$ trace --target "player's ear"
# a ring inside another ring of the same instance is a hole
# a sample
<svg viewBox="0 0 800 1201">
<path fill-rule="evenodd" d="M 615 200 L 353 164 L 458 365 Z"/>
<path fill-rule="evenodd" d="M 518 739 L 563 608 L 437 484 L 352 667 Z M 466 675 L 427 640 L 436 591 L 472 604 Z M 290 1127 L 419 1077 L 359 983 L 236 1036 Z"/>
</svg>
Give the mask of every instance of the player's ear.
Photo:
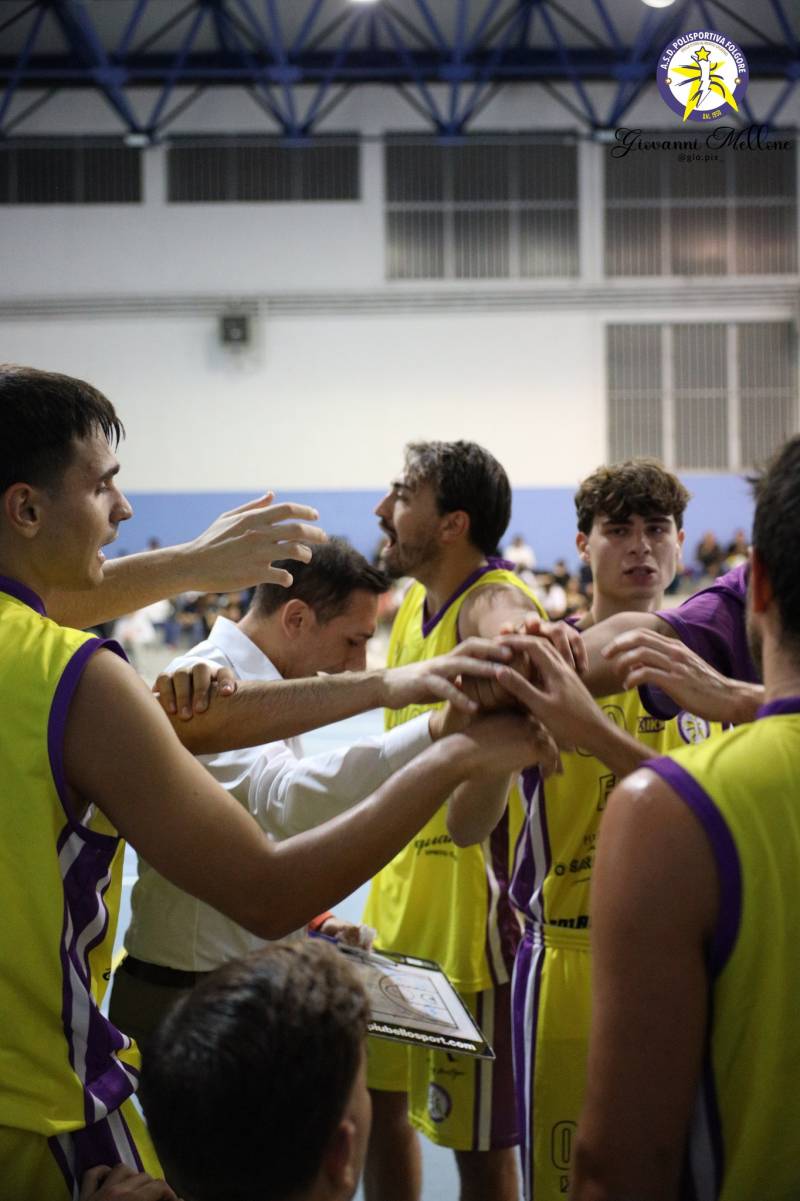
<svg viewBox="0 0 800 1201">
<path fill-rule="evenodd" d="M 334 1195 L 351 1196 L 357 1188 L 360 1171 L 355 1151 L 356 1145 L 356 1126 L 351 1117 L 345 1116 L 338 1123 L 323 1154 L 321 1170 L 331 1183 Z"/>
<path fill-rule="evenodd" d="M 18 534 L 27 539 L 35 538 L 40 529 L 45 507 L 45 494 L 42 490 L 26 483 L 18 483 L 10 486 L 3 495 L 2 501 L 3 515 L 8 525 Z"/>
<path fill-rule="evenodd" d="M 292 598 L 283 607 L 280 612 L 281 629 L 286 637 L 293 640 L 310 627 L 313 617 L 313 611 L 307 603 L 298 598 Z"/>
<path fill-rule="evenodd" d="M 443 541 L 450 543 L 457 541 L 461 538 L 468 536 L 470 527 L 470 519 L 468 514 L 461 510 L 455 510 L 442 517 L 440 524 L 440 533 Z"/>
<path fill-rule="evenodd" d="M 752 608 L 755 613 L 763 613 L 773 600 L 773 590 L 762 558 L 756 548 L 750 548 L 750 571 L 749 586 Z"/>
<path fill-rule="evenodd" d="M 576 546 L 580 556 L 583 561 L 588 563 L 590 558 L 588 546 L 588 539 L 587 535 L 580 531 L 576 535 Z"/>
</svg>

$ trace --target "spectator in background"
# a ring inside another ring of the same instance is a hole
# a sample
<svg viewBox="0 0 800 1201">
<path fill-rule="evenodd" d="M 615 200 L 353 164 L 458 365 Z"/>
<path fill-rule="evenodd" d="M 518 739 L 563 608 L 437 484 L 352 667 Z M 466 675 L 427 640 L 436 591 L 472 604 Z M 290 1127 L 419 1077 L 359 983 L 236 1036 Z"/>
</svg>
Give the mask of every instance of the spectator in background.
<svg viewBox="0 0 800 1201">
<path fill-rule="evenodd" d="M 695 549 L 695 559 L 701 570 L 701 574 L 714 578 L 720 574 L 724 557 L 724 551 L 713 532 L 706 531 Z"/>
<path fill-rule="evenodd" d="M 567 588 L 570 577 L 570 573 L 565 560 L 559 557 L 554 563 L 552 571 L 553 582 L 558 585 L 563 589 Z"/>
<path fill-rule="evenodd" d="M 744 530 L 739 529 L 735 532 L 733 541 L 729 544 L 724 564 L 726 570 L 731 570 L 736 567 L 747 561 L 749 553 L 749 543 Z"/>
<path fill-rule="evenodd" d="M 519 573 L 525 568 L 530 571 L 536 567 L 536 556 L 534 550 L 525 540 L 522 534 L 516 534 L 509 545 L 505 547 L 502 553 L 503 558 L 514 564 Z"/>
</svg>

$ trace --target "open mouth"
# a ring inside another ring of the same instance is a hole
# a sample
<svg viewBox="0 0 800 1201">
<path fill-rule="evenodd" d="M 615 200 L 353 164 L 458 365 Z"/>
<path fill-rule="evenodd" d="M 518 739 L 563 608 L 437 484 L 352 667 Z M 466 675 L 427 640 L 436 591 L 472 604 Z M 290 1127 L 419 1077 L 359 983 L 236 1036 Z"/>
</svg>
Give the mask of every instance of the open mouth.
<svg viewBox="0 0 800 1201">
<path fill-rule="evenodd" d="M 635 583 L 649 583 L 655 578 L 656 572 L 654 568 L 645 566 L 636 566 L 625 570 L 624 575 Z"/>
</svg>

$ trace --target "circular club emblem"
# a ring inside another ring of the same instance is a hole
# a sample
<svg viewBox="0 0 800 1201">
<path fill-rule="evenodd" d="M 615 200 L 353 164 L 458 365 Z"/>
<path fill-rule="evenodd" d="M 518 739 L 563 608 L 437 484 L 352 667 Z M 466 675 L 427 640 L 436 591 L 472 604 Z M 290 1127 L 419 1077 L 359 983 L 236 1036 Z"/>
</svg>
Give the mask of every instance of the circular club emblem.
<svg viewBox="0 0 800 1201">
<path fill-rule="evenodd" d="M 657 83 L 662 97 L 669 107 L 685 121 L 714 121 L 732 112 L 739 113 L 739 102 L 745 93 L 749 79 L 747 62 L 740 47 L 725 35 L 710 29 L 679 35 L 666 45 L 659 59 L 657 70 Z"/>
<path fill-rule="evenodd" d="M 710 725 L 708 721 L 696 715 L 683 711 L 677 716 L 677 725 L 679 733 L 686 743 L 695 744 L 705 741 L 710 735 Z"/>
<path fill-rule="evenodd" d="M 428 1093 L 428 1113 L 432 1121 L 439 1123 L 443 1122 L 449 1115 L 452 1109 L 452 1100 L 448 1092 L 438 1084 L 430 1082 Z"/>
</svg>

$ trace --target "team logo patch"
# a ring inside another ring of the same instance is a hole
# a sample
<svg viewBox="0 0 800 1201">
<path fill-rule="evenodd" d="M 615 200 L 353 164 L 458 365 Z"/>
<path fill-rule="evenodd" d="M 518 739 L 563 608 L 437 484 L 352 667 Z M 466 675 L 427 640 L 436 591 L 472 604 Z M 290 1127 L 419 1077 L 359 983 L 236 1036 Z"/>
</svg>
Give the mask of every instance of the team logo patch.
<svg viewBox="0 0 800 1201">
<path fill-rule="evenodd" d="M 696 715 L 686 712 L 681 712 L 677 718 L 677 728 L 682 738 L 686 743 L 695 744 L 705 741 L 710 735 L 711 729 L 708 721 Z"/>
<path fill-rule="evenodd" d="M 429 1117 L 438 1124 L 442 1122 L 450 1115 L 452 1108 L 452 1099 L 447 1090 L 432 1081 L 429 1085 L 427 1106 Z"/>
<path fill-rule="evenodd" d="M 748 63 L 740 47 L 725 35 L 713 30 L 702 30 L 680 35 L 667 43 L 659 59 L 656 75 L 659 90 L 663 100 L 684 121 L 713 121 L 731 113 L 739 113 L 739 104 L 747 88 L 749 77 Z"/>
</svg>

